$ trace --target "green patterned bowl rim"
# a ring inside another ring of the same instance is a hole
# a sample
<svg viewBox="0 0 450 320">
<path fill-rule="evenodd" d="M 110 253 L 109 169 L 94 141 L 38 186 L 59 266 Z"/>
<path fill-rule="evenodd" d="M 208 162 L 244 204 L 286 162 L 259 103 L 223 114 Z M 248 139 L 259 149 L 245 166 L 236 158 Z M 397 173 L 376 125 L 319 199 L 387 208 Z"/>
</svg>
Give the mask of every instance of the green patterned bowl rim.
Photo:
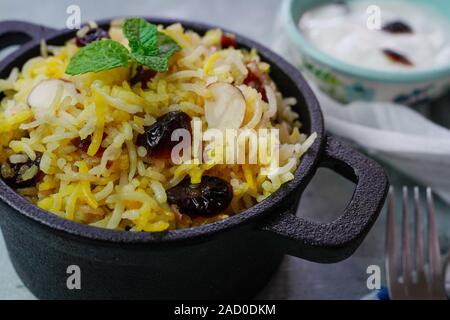
<svg viewBox="0 0 450 320">
<path fill-rule="evenodd" d="M 323 52 L 313 46 L 313 44 L 304 37 L 299 30 L 297 24 L 299 16 L 295 14 L 294 6 L 298 5 L 298 2 L 309 2 L 304 0 L 284 0 L 282 6 L 282 11 L 281 13 L 283 26 L 290 38 L 304 55 L 319 62 L 327 67 L 349 76 L 361 78 L 368 80 L 382 82 L 407 83 L 415 83 L 436 80 L 441 78 L 450 77 L 450 64 L 445 66 L 423 70 L 403 72 L 397 72 L 378 71 L 360 67 L 343 62 L 330 55 Z M 431 5 L 438 6 L 440 10 L 446 11 L 446 16 L 450 17 L 450 1 L 446 0 L 436 0 L 432 1 L 420 0 L 416 0 L 413 2 L 422 2 Z M 310 1 L 310 8 L 316 6 L 321 3 L 325 3 L 330 1 Z"/>
</svg>

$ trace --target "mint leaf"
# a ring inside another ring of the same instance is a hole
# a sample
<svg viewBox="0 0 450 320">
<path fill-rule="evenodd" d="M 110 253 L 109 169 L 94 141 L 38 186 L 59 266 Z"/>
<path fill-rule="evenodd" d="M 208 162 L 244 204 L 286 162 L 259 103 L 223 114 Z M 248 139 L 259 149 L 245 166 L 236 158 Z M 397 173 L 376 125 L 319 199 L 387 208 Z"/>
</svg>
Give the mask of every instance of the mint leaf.
<svg viewBox="0 0 450 320">
<path fill-rule="evenodd" d="M 146 66 L 155 71 L 160 72 L 166 72 L 168 69 L 169 63 L 169 58 L 165 56 L 149 56 L 133 53 L 131 53 L 132 58 L 134 58 L 138 63 Z"/>
<path fill-rule="evenodd" d="M 167 72 L 169 65 L 169 60 L 174 53 L 181 50 L 181 47 L 171 38 L 158 30 L 156 26 L 141 18 L 130 18 L 125 20 L 123 28 L 124 33 L 128 40 L 131 53 L 123 45 L 118 42 L 108 39 L 93 42 L 79 50 L 72 58 L 65 72 L 70 75 L 76 75 L 91 72 L 98 72 L 119 67 L 128 67 L 131 57 L 140 64 L 144 65 L 158 72 Z"/>
<path fill-rule="evenodd" d="M 128 40 L 131 51 L 134 53 L 146 55 L 156 55 L 158 51 L 158 31 L 156 26 L 147 22 L 147 21 L 141 18 L 129 18 L 131 19 L 126 19 L 123 28 L 124 34 Z"/>
<path fill-rule="evenodd" d="M 118 42 L 108 39 L 104 40 L 96 41 L 80 49 L 71 59 L 66 71 L 67 74 L 72 75 L 76 75 L 91 72 L 98 72 L 119 67 L 128 67 L 130 57 L 127 48 Z"/>
<path fill-rule="evenodd" d="M 165 55 L 169 57 L 169 58 L 176 52 L 180 51 L 181 47 L 171 38 L 165 34 L 161 32 L 158 32 L 158 45 L 159 55 Z"/>
<path fill-rule="evenodd" d="M 131 18 L 125 20 L 124 27 L 124 33 L 128 40 L 131 51 L 131 56 L 139 63 L 159 72 L 166 72 L 168 69 L 170 57 L 176 52 L 181 50 L 181 47 L 171 38 L 165 34 L 158 31 L 156 26 L 141 18 Z"/>
</svg>

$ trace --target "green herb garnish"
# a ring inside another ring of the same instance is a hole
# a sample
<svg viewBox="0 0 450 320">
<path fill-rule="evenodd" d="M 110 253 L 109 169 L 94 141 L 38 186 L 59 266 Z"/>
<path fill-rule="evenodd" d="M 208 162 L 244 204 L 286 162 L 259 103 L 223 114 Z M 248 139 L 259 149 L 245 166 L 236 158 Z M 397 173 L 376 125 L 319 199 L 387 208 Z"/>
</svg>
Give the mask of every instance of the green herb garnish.
<svg viewBox="0 0 450 320">
<path fill-rule="evenodd" d="M 131 57 L 137 61 L 138 63 L 146 66 L 153 70 L 160 72 L 165 72 L 168 68 L 168 61 L 173 54 L 181 49 L 175 41 L 163 33 L 159 32 L 156 26 L 140 18 L 132 18 L 126 20 L 124 24 L 124 34 L 129 41 L 129 45 L 131 50 Z"/>
<path fill-rule="evenodd" d="M 126 47 L 116 41 L 105 39 L 106 40 L 96 41 L 80 49 L 78 53 L 72 57 L 70 62 L 66 70 L 67 74 L 75 75 L 90 72 L 97 72 L 111 69 L 119 67 L 127 67 L 129 64 L 129 53 Z"/>
<path fill-rule="evenodd" d="M 71 59 L 66 71 L 67 74 L 74 75 L 83 74 L 89 72 L 98 72 L 119 67 L 127 67 L 131 61 L 135 61 L 139 64 L 144 65 L 157 72 L 166 72 L 168 69 L 170 57 L 181 48 L 174 40 L 158 30 L 156 26 L 141 18 L 130 18 L 125 20 L 123 29 L 126 37 L 128 39 L 131 52 L 124 46 L 118 42 L 109 39 L 99 40 L 81 48 Z"/>
</svg>

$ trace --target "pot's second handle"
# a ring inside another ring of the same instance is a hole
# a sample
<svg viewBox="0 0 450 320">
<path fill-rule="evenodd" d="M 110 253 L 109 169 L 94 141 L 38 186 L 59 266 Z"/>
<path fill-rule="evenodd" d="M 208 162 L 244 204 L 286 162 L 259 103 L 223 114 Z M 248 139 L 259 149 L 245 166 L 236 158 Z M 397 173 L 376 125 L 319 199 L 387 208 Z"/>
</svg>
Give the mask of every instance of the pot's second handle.
<svg viewBox="0 0 450 320">
<path fill-rule="evenodd" d="M 356 188 L 350 202 L 340 217 L 329 223 L 322 223 L 312 222 L 295 216 L 296 206 L 292 206 L 285 212 L 266 221 L 262 229 L 274 237 L 274 241 L 288 254 L 309 260 L 324 263 L 330 263 L 342 260 L 350 256 L 357 248 L 375 221 L 384 204 L 388 187 L 388 179 L 382 167 L 374 161 L 369 159 L 345 144 L 328 135 L 325 155 L 321 162 L 320 166 L 329 168 L 356 183 Z"/>
<path fill-rule="evenodd" d="M 9 21 L 0 21 L 0 50 L 12 45 L 18 44 L 22 44 L 29 41 L 39 41 L 43 38 L 56 31 L 56 29 L 54 29 L 35 24 L 30 23 L 21 21 L 16 21 L 13 20 Z"/>
</svg>

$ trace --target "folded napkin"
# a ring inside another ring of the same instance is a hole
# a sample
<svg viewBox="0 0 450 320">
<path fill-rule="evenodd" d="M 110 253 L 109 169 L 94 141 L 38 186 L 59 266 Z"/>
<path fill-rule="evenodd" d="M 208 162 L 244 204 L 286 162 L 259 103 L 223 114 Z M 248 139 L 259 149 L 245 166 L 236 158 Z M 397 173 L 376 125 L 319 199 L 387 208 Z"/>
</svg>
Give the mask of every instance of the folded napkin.
<svg viewBox="0 0 450 320">
<path fill-rule="evenodd" d="M 313 89 L 318 97 L 323 111 L 327 130 L 332 133 L 357 144 L 365 149 L 373 156 L 383 161 L 422 184 L 431 187 L 436 194 L 442 198 L 445 202 L 450 203 L 450 130 L 440 126 L 434 123 L 409 107 L 385 102 L 356 102 L 346 105 L 340 104 L 323 93 L 312 84 Z"/>
</svg>

